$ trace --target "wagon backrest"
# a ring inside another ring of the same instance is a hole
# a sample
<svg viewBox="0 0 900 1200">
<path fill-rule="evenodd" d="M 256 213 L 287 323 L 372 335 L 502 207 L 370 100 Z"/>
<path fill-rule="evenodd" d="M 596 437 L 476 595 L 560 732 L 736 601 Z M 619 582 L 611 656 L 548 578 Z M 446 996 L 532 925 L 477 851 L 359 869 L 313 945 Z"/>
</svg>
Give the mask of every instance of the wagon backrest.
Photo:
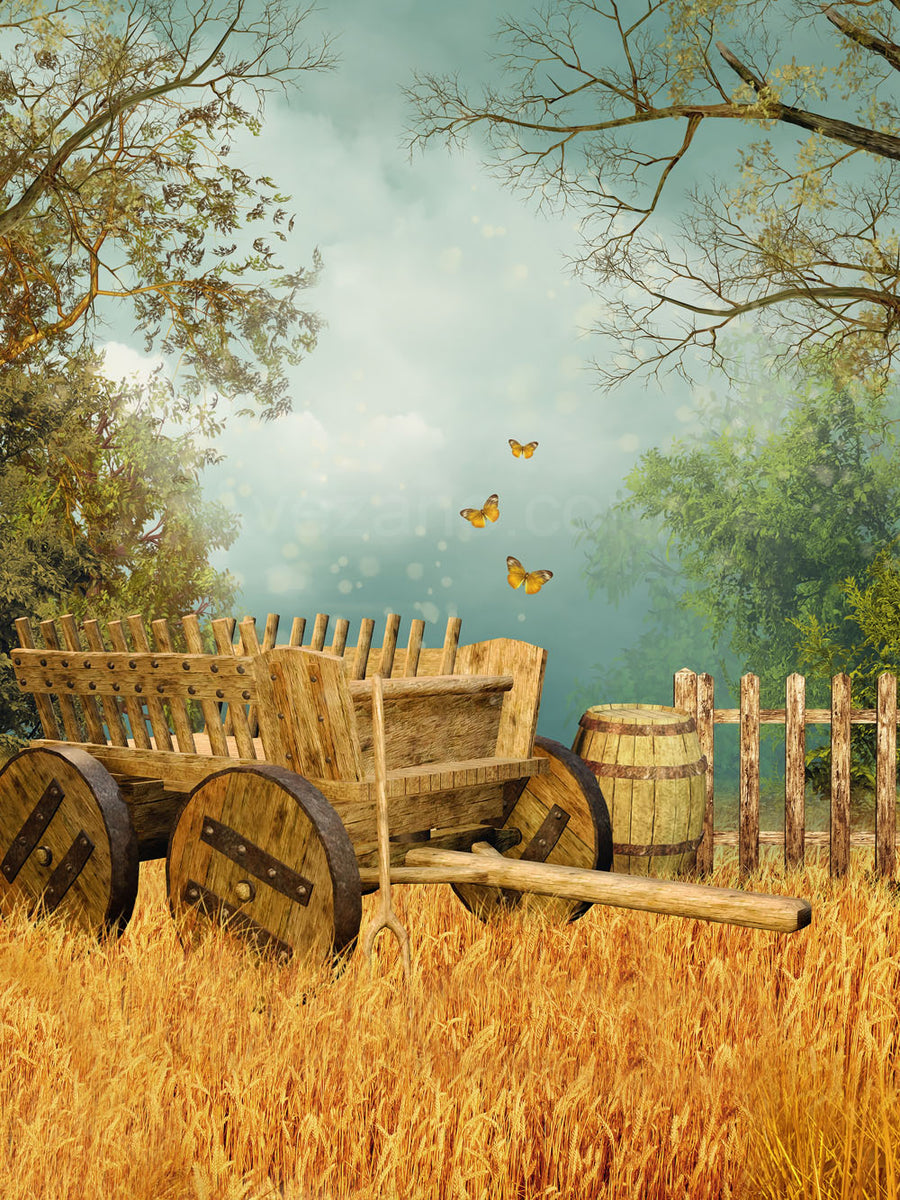
<svg viewBox="0 0 900 1200">
<path fill-rule="evenodd" d="M 526 643 L 503 638 L 458 648 L 459 618 L 450 619 L 442 649 L 422 649 L 423 620 L 413 621 L 407 649 L 396 649 L 399 615 L 389 615 L 382 647 L 370 647 L 374 621 L 364 618 L 355 650 L 346 646 L 347 621 L 338 621 L 332 643 L 325 647 L 328 616 L 318 613 L 309 647 L 301 644 L 306 621 L 295 618 L 287 646 L 276 644 L 279 616 L 270 613 L 260 645 L 252 617 L 241 622 L 239 646 L 231 644 L 236 621 L 224 618 L 211 622 L 218 655 L 203 655 L 203 641 L 196 615 L 181 618 L 186 653 L 178 654 L 166 620 L 150 622 L 156 649 L 151 649 L 142 617 L 109 622 L 106 640 L 96 620 L 84 620 L 82 637 L 73 616 L 60 617 L 61 640 L 52 621 L 40 622 L 43 651 L 37 651 L 28 620 L 16 621 L 21 647 L 11 653 L 21 689 L 34 692 L 46 739 L 273 761 L 312 777 L 352 780 L 370 775 L 373 769 L 371 691 L 362 681 L 379 670 L 387 680 L 447 676 L 438 687 L 403 696 L 391 682 L 385 686 L 386 748 L 389 769 L 486 757 L 529 757 L 536 725 L 546 652 Z M 186 702 L 193 700 L 202 713 L 203 733 L 191 728 Z"/>
</svg>

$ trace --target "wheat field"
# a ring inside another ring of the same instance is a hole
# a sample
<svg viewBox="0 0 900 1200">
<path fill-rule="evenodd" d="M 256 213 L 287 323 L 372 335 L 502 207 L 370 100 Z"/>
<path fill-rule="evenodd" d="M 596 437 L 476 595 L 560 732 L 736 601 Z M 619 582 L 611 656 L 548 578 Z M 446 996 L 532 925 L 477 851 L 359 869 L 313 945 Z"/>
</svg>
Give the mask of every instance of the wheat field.
<svg viewBox="0 0 900 1200">
<path fill-rule="evenodd" d="M 167 908 L 163 862 L 143 863 L 136 913 L 121 940 L 101 944 L 53 919 L 34 926 L 15 913 L 0 922 L 0 1191 L 5 1199 L 95 1197 L 135 1200 L 420 1200 L 593 1200 L 894 1199 L 900 1191 L 897 1039 L 900 986 L 900 911 L 889 889 L 866 878 L 873 854 L 855 851 L 847 878 L 830 880 L 824 858 L 788 876 L 773 853 L 745 886 L 809 898 L 814 908 L 811 927 L 785 935 L 595 905 L 580 921 L 560 927 L 513 912 L 486 925 L 465 910 L 448 886 L 394 887 L 394 905 L 412 940 L 413 978 L 408 988 L 396 943 L 386 931 L 377 939 L 373 975 L 359 948 L 339 978 L 307 966 L 263 964 L 230 935 L 213 929 L 197 950 L 183 951 Z M 737 863 L 719 850 L 712 884 L 737 886 Z M 364 927 L 376 911 L 376 895 L 364 898 Z"/>
</svg>

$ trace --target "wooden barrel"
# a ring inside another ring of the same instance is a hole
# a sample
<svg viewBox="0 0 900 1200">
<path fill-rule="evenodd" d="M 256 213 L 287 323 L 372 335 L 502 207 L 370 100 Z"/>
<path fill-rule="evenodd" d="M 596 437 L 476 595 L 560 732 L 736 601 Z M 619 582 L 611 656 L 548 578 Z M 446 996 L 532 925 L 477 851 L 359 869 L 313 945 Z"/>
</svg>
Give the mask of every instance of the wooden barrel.
<svg viewBox="0 0 900 1200">
<path fill-rule="evenodd" d="M 688 713 L 674 708 L 645 704 L 621 705 L 594 705 L 582 716 L 572 748 L 595 774 L 612 818 L 613 872 L 659 877 L 688 872 L 695 868 L 697 851 L 702 835 L 706 796 L 706 758 L 701 756 L 695 721 Z"/>
</svg>

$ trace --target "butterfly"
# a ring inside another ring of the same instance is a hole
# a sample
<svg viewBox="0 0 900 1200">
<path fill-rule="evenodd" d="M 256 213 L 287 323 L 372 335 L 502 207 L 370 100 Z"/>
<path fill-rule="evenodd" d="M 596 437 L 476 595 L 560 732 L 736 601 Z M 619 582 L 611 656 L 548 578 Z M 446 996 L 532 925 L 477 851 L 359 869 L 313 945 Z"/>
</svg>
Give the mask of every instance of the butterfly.
<svg viewBox="0 0 900 1200">
<path fill-rule="evenodd" d="M 526 572 L 520 561 L 512 556 L 507 556 L 508 580 L 511 587 L 518 588 L 524 581 L 526 594 L 533 594 L 539 591 L 545 583 L 553 577 L 553 572 L 548 570 L 540 570 L 532 572 Z"/>
<path fill-rule="evenodd" d="M 519 442 L 513 439 L 508 439 L 513 455 L 518 458 L 524 454 L 524 458 L 531 458 L 539 443 L 537 441 L 533 441 L 525 445 L 520 444 Z"/>
<path fill-rule="evenodd" d="M 481 528 L 485 527 L 486 521 L 497 522 L 499 515 L 499 497 L 496 493 L 487 498 L 482 509 L 466 508 L 460 511 L 460 515 L 471 522 L 474 527 Z"/>
</svg>

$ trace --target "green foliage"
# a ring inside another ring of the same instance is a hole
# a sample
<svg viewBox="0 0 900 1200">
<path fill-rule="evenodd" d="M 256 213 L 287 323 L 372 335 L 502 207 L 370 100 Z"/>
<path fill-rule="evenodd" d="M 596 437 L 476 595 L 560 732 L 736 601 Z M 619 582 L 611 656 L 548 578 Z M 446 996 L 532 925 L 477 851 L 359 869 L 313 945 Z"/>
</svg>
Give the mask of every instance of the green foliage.
<svg viewBox="0 0 900 1200">
<path fill-rule="evenodd" d="M 852 589 L 900 529 L 900 480 L 890 457 L 895 435 L 889 430 L 897 399 L 871 393 L 855 396 L 820 372 L 809 376 L 790 400 L 774 397 L 782 419 L 773 419 L 771 401 L 758 407 L 759 420 L 739 404 L 705 404 L 701 433 L 644 454 L 625 480 L 628 493 L 590 523 L 579 519 L 577 541 L 587 540 L 589 582 L 616 602 L 640 581 L 645 583 L 651 596 L 650 628 L 638 644 L 619 656 L 631 676 L 615 677 L 608 668 L 598 678 L 633 687 L 641 680 L 671 697 L 671 674 L 681 666 L 710 671 L 715 658 L 737 703 L 741 673 L 759 674 L 762 707 L 783 707 L 785 676 L 806 666 L 808 706 L 829 707 L 831 672 L 823 654 L 814 662 L 797 647 L 798 622 L 808 631 L 810 649 L 819 623 L 844 622 L 850 646 L 859 646 L 866 636 L 861 620 L 872 617 Z M 891 596 L 872 599 L 873 610 L 887 622 Z M 760 738 L 771 745 L 783 737 L 780 729 L 763 727 Z M 622 555 L 630 524 L 634 537 L 630 553 Z M 866 759 L 862 756 L 858 781 L 865 779 Z M 760 370 L 765 371 L 765 353 L 759 354 Z"/>
<path fill-rule="evenodd" d="M 286 243 L 295 223 L 283 206 L 290 200 L 267 175 L 255 179 L 228 163 L 229 139 L 241 126 L 258 135 L 261 121 L 236 101 L 247 86 L 262 110 L 266 78 L 284 84 L 306 70 L 332 68 L 326 42 L 318 55 L 296 44 L 297 29 L 309 12 L 278 0 L 268 0 L 257 17 L 243 1 L 221 5 L 214 14 L 203 0 L 187 25 L 173 20 L 170 4 L 144 0 L 138 20 L 132 6 L 88 0 L 59 9 L 31 0 L 1 21 L 18 39 L 0 66 L 0 362 L 31 365 L 47 345 L 55 354 L 79 328 L 87 346 L 99 295 L 132 303 L 148 353 L 156 347 L 189 369 L 181 388 L 199 406 L 206 387 L 253 400 L 266 420 L 292 410 L 284 367 L 297 364 L 315 345 L 321 320 L 296 306 L 297 295 L 316 282 L 322 261 L 314 249 L 311 270 L 282 271 L 268 238 Z M 252 55 L 232 52 L 248 37 L 253 39 Z M 260 228 L 250 244 L 251 226 L 270 217 L 272 229 Z"/>
<path fill-rule="evenodd" d="M 866 569 L 868 583 L 862 587 L 850 576 L 838 585 L 851 612 L 842 619 L 848 626 L 849 639 L 839 641 L 833 636 L 837 627 L 811 614 L 792 622 L 800 634 L 797 649 L 803 666 L 828 678 L 840 672 L 850 675 L 854 708 L 877 708 L 877 677 L 884 672 L 900 675 L 900 562 L 895 555 L 896 542 L 882 549 Z M 874 726 L 852 725 L 851 730 L 852 781 L 874 789 L 876 776 L 876 730 Z M 825 791 L 830 787 L 831 757 L 830 744 L 806 752 L 807 776 L 818 790 Z"/>
<path fill-rule="evenodd" d="M 230 546 L 237 535 L 238 520 L 219 503 L 203 503 L 199 470 L 221 457 L 194 444 L 195 428 L 174 439 L 159 430 L 166 417 L 180 424 L 187 411 L 187 402 L 173 399 L 171 385 L 155 379 L 143 395 L 137 385 L 115 385 L 99 376 L 96 355 L 82 355 L 63 366 L 45 363 L 37 374 L 7 365 L 0 369 L 0 668 L 0 731 L 14 731 L 19 737 L 36 736 L 39 725 L 33 699 L 18 692 L 7 652 L 19 642 L 12 621 L 26 615 L 34 622 L 70 613 L 79 621 L 88 616 L 107 621 L 140 612 L 149 619 L 187 614 L 231 615 L 236 589 L 233 577 L 208 566 L 210 549 Z M 205 428 L 214 435 L 220 427 L 207 421 Z"/>
</svg>

